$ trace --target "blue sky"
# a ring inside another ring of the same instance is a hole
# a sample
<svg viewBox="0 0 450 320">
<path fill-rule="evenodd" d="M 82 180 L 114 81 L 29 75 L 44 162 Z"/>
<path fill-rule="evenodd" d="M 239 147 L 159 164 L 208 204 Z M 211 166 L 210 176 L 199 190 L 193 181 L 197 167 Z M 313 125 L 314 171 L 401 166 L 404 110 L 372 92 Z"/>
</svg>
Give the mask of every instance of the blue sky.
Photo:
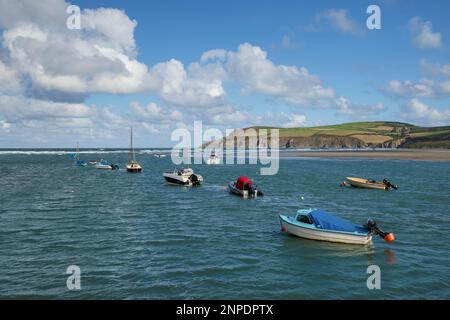
<svg viewBox="0 0 450 320">
<path fill-rule="evenodd" d="M 447 16 L 450 8 L 448 1 L 346 1 L 75 1 L 71 3 L 80 7 L 85 25 L 76 35 L 63 26 L 68 15 L 62 10 L 70 4 L 61 0 L 49 0 L 38 7 L 30 1 L 23 1 L 22 11 L 17 1 L 2 0 L 0 17 L 3 45 L 0 49 L 0 71 L 4 69 L 0 82 L 0 147 L 23 146 L 70 146 L 76 138 L 87 146 L 126 146 L 125 132 L 130 125 L 136 128 L 137 144 L 150 147 L 171 145 L 170 134 L 176 126 L 190 128 L 194 120 L 201 120 L 209 127 L 230 128 L 260 124 L 284 126 L 307 126 L 365 120 L 403 121 L 421 125 L 450 125 L 450 20 Z M 381 30 L 366 29 L 367 6 L 376 3 L 381 9 Z M 106 66 L 99 71 L 87 68 L 85 62 L 96 49 L 94 66 Z M 219 49 L 221 56 L 201 61 L 203 53 Z M 74 55 L 61 62 L 61 56 L 72 44 Z M 130 75 L 131 63 L 137 63 L 143 72 Z M 33 38 L 37 30 L 47 37 Z M 39 56 L 39 47 L 48 57 Z M 190 71 L 191 65 L 198 66 L 196 72 Z M 73 61 L 73 69 L 63 65 Z M 117 62 L 125 56 L 122 68 Z M 116 67 L 125 71 L 109 72 Z M 66 48 L 57 47 L 66 41 Z M 103 49 L 114 50 L 108 54 Z"/>
</svg>

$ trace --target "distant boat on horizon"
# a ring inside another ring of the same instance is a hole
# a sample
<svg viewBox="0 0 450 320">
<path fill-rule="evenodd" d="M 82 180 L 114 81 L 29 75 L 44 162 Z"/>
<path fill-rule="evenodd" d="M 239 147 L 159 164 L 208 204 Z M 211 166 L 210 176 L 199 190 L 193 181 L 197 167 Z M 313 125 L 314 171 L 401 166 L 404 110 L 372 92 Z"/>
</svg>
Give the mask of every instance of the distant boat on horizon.
<svg viewBox="0 0 450 320">
<path fill-rule="evenodd" d="M 130 140 L 130 145 L 129 160 L 127 166 L 126 165 L 127 172 L 141 172 L 142 170 L 142 168 L 135 158 L 135 154 L 133 146 L 133 130 L 131 127 Z"/>
<path fill-rule="evenodd" d="M 209 158 L 208 160 L 207 158 L 207 164 L 209 165 L 213 165 L 220 164 L 220 158 L 216 155 L 215 150 L 216 149 L 213 149 Z"/>
<path fill-rule="evenodd" d="M 154 157 L 159 158 L 163 158 L 167 156 L 165 154 L 161 154 L 157 153 L 153 155 Z"/>
</svg>

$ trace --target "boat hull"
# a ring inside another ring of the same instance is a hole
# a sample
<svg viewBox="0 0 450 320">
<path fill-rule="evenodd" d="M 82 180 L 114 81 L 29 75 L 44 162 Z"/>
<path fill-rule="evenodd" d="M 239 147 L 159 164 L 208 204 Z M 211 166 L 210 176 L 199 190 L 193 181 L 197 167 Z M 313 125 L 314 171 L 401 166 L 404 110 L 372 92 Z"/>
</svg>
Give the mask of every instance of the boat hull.
<svg viewBox="0 0 450 320">
<path fill-rule="evenodd" d="M 387 186 L 381 182 L 376 182 L 374 183 L 364 179 L 354 178 L 346 177 L 348 178 L 346 178 L 349 184 L 354 187 L 370 189 L 383 190 L 388 190 Z"/>
<path fill-rule="evenodd" d="M 207 164 L 210 165 L 216 165 L 220 164 L 220 159 L 218 158 L 210 158 L 207 160 Z"/>
<path fill-rule="evenodd" d="M 163 176 L 167 183 L 176 185 L 185 186 L 192 186 L 201 185 L 203 181 L 203 178 L 199 175 L 196 174 L 197 178 L 197 180 L 196 181 L 192 181 L 189 177 L 185 176 L 182 176 L 171 173 L 164 173 Z"/>
<path fill-rule="evenodd" d="M 127 172 L 136 173 L 137 173 L 142 171 L 142 168 L 127 168 Z"/>
<path fill-rule="evenodd" d="M 327 230 L 318 229 L 312 226 L 303 226 L 302 227 L 303 223 L 298 223 L 290 217 L 286 216 L 280 215 L 280 222 L 282 229 L 289 234 L 299 237 L 312 240 L 332 242 L 337 243 L 354 244 L 363 245 L 367 244 L 372 241 L 372 236 L 365 234 L 361 234 L 342 232 Z"/>
<path fill-rule="evenodd" d="M 110 165 L 96 165 L 95 168 L 99 170 L 113 170 L 112 166 Z"/>
<path fill-rule="evenodd" d="M 167 183 L 177 185 L 187 186 L 192 185 L 188 182 L 190 181 L 183 181 L 175 178 L 164 176 L 165 179 Z"/>
<path fill-rule="evenodd" d="M 235 186 L 234 180 L 229 183 L 229 191 L 232 195 L 233 194 L 240 196 L 244 198 L 257 198 L 258 196 L 262 196 L 263 194 L 261 191 L 256 189 L 256 193 L 252 194 L 247 190 L 243 190 L 239 189 Z"/>
<path fill-rule="evenodd" d="M 244 198 L 248 198 L 249 196 L 249 192 L 246 190 L 241 190 L 235 187 L 234 183 L 232 182 L 230 182 L 229 185 L 229 190 L 231 194 L 234 194 L 240 196 Z"/>
</svg>

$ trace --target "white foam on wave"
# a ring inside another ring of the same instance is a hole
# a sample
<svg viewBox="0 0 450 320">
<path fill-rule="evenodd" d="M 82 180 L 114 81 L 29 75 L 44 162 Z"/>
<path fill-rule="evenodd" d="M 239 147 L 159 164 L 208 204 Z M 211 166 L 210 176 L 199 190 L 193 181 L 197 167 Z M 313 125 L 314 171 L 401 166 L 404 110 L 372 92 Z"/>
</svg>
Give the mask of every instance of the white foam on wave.
<svg viewBox="0 0 450 320">
<path fill-rule="evenodd" d="M 293 152 L 312 152 L 347 151 L 384 151 L 395 150 L 397 149 L 383 148 L 326 148 L 322 149 L 316 148 L 280 148 L 279 151 L 288 153 Z M 68 155 L 76 153 L 76 150 L 0 150 L 0 155 Z M 129 153 L 128 149 L 105 150 L 95 149 L 90 150 L 80 150 L 78 154 L 118 154 Z M 138 149 L 134 151 L 139 154 L 170 154 L 174 152 L 178 154 L 184 150 L 182 149 L 177 150 L 165 149 Z M 257 151 L 258 150 L 238 150 L 230 149 L 232 150 L 225 149 L 224 152 L 218 151 L 224 155 L 237 155 L 239 156 Z M 188 150 L 188 155 L 193 156 L 197 154 L 202 154 L 202 149 L 194 149 L 192 150 Z"/>
<path fill-rule="evenodd" d="M 76 153 L 83 154 L 120 154 L 127 153 L 130 151 L 125 149 L 121 150 L 97 150 L 81 150 L 78 152 L 74 150 L 65 151 L 61 150 L 0 150 L 0 156 L 3 155 L 61 155 L 59 156 L 66 155 L 72 155 Z M 152 152 L 149 150 L 144 150 L 147 152 L 143 152 L 139 150 L 136 150 L 136 153 L 143 153 L 143 154 Z M 151 153 L 157 153 L 155 152 L 161 153 L 168 152 L 161 150 L 156 150 Z"/>
</svg>

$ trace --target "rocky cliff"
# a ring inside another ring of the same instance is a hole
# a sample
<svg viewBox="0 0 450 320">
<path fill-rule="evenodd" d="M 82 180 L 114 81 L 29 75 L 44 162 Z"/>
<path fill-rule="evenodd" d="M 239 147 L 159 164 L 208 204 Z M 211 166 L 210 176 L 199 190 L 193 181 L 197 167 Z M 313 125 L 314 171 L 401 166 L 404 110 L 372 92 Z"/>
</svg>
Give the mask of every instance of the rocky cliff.
<svg viewBox="0 0 450 320">
<path fill-rule="evenodd" d="M 405 139 L 394 139 L 380 143 L 368 143 L 358 138 L 347 136 L 337 136 L 321 134 L 316 134 L 308 137 L 283 137 L 279 139 L 279 146 L 281 149 L 286 148 L 328 148 L 345 149 L 366 148 L 370 147 L 375 148 L 399 148 L 405 141 Z M 228 149 L 233 147 L 233 139 L 237 136 L 231 136 L 221 141 L 215 141 L 203 144 L 203 148 L 223 148 L 225 143 Z M 248 143 L 245 139 L 235 140 L 236 149 L 248 148 Z M 268 142 L 257 140 L 257 146 L 260 147 L 270 146 L 270 138 Z"/>
<path fill-rule="evenodd" d="M 337 148 L 341 149 L 350 148 L 366 148 L 370 147 L 375 148 L 398 148 L 405 142 L 404 138 L 397 139 L 393 139 L 385 142 L 375 143 L 371 142 L 369 143 L 355 137 L 347 136 L 337 136 L 320 134 L 316 134 L 309 137 L 284 138 L 280 138 L 280 148 Z"/>
</svg>

